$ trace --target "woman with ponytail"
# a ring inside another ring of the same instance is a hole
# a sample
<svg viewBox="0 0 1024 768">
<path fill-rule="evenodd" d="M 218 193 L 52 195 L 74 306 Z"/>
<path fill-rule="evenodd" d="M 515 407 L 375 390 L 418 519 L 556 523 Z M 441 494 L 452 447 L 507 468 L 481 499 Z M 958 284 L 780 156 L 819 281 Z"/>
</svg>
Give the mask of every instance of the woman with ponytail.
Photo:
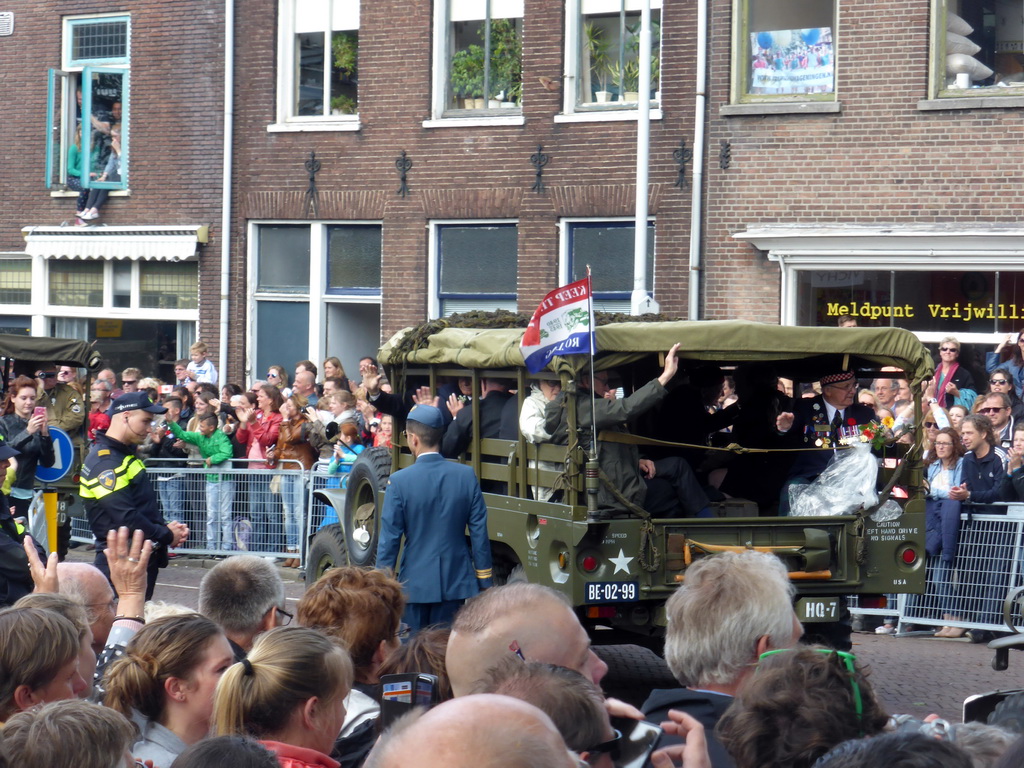
<svg viewBox="0 0 1024 768">
<path fill-rule="evenodd" d="M 215 735 L 238 735 L 256 738 L 276 755 L 282 768 L 339 768 L 340 763 L 328 756 L 345 720 L 344 701 L 352 687 L 353 667 L 348 654 L 317 631 L 302 627 L 277 627 L 259 636 L 247 658 L 233 666 L 224 673 L 216 692 L 213 720 Z"/>
<path fill-rule="evenodd" d="M 130 641 L 123 656 L 109 665 L 105 677 L 106 697 L 105 704 L 135 721 L 140 731 L 140 739 L 131 750 L 138 760 L 152 760 L 154 768 L 169 768 L 177 755 L 209 734 L 215 688 L 221 676 L 234 659 L 228 640 L 215 623 L 197 613 L 158 619 L 143 627 Z"/>
</svg>

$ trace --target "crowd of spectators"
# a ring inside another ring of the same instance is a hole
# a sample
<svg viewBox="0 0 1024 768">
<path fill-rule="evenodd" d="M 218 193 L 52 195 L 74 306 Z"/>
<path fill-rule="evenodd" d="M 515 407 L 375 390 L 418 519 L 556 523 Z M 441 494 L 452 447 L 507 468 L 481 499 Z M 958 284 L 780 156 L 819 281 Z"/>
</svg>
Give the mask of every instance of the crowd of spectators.
<svg viewBox="0 0 1024 768">
<path fill-rule="evenodd" d="M 35 591 L 0 613 L 0 766 L 37 765 L 52 768 L 224 768 L 400 768 L 556 767 L 847 768 L 884 764 L 909 768 L 988 768 L 1013 765 L 1022 748 L 1015 733 L 978 723 L 952 725 L 934 716 L 923 722 L 887 713 L 873 690 L 868 670 L 851 654 L 802 642 L 785 567 L 775 556 L 756 552 L 726 553 L 697 560 L 666 606 L 665 656 L 678 685 L 652 691 L 640 709 L 601 692 L 607 669 L 566 600 L 551 588 L 520 582 L 489 588 L 463 605 L 450 628 L 431 627 L 409 636 L 401 620 L 405 601 L 401 584 L 388 572 L 348 566 L 331 570 L 310 588 L 291 615 L 279 570 L 257 555 L 237 555 L 213 566 L 200 582 L 199 610 L 144 603 L 147 563 L 153 544 L 123 528 L 108 535 L 111 580 L 118 596 L 113 618 L 86 603 L 102 576 L 90 565 L 45 563 L 30 551 Z M 430 708 L 409 705 L 394 713 L 393 681 L 434 675 Z"/>
<path fill-rule="evenodd" d="M 685 766 L 689 768 L 841 768 L 879 765 L 963 768 L 1015 765 L 1024 746 L 1011 733 L 974 724 L 937 727 L 889 716 L 872 689 L 869 673 L 852 654 L 800 641 L 804 632 L 792 608 L 793 587 L 780 560 L 755 551 L 699 558 L 667 603 L 664 654 L 678 686 L 652 691 L 640 708 L 604 696 L 600 685 L 608 670 L 573 610 L 557 591 L 527 582 L 493 587 L 468 600 L 448 627 L 429 627 L 411 634 L 401 622 L 407 599 L 400 583 L 387 571 L 350 567 L 333 568 L 311 587 L 291 614 L 278 569 L 264 557 L 240 554 L 219 562 L 202 580 L 198 611 L 176 610 L 160 618 L 146 598 L 146 575 L 153 544 L 123 528 L 107 536 L 109 578 L 91 565 L 42 560 L 30 537 L 24 539 L 34 590 L 0 613 L 0 764 L 100 768 L 143 764 L 158 768 L 244 766 L 303 768 L 526 766 Z M 343 486 L 346 472 L 367 447 L 391 442 L 390 413 L 400 413 L 405 399 L 392 394 L 370 357 L 360 362 L 360 383 L 348 380 L 337 358 L 325 360 L 320 383 L 316 364 L 302 360 L 291 377 L 278 365 L 247 389 L 220 382 L 200 343 L 169 385 L 132 370 L 99 372 L 90 393 L 89 432 L 102 432 L 111 397 L 142 390 L 169 410 L 142 446 L 148 456 L 205 468 L 206 547 L 226 550 L 232 516 L 243 500 L 262 548 L 298 554 L 302 499 L 295 485 L 255 473 L 239 485 L 240 467 L 255 469 L 291 462 L 305 470 L 322 468 Z M 1024 499 L 1024 445 L 1019 362 L 994 363 L 982 392 L 956 361 L 960 345 L 949 337 L 940 343 L 941 365 L 925 388 L 929 577 L 951 623 L 962 623 L 955 595 L 940 592 L 956 569 L 961 506 Z M 520 430 L 536 441 L 556 440 L 560 425 L 549 417 L 562 393 L 543 383 L 508 424 L 510 394 L 501 382 L 483 379 L 480 394 L 458 380 L 446 394 L 448 452 L 463 450 L 472 412 L 466 401 L 478 393 L 481 434 Z M 34 410 L 43 393 L 28 377 L 11 387 L 0 428 L 13 433 L 25 457 L 9 477 L 12 488 L 27 488 L 22 467 L 46 458 L 47 417 Z M 894 370 L 855 396 L 896 429 L 914 419 L 910 385 Z M 435 675 L 433 708 L 413 710 L 393 724 L 385 724 L 386 675 Z M 593 425 L 611 429 L 651 407 L 647 400 L 617 397 L 614 378 L 600 372 L 583 384 L 607 404 L 593 410 Z M 733 405 L 750 401 L 751 381 L 728 378 L 698 396 L 714 427 L 743 431 Z M 687 470 L 664 463 L 669 501 L 694 503 Z M 184 505 L 185 479 L 164 473 L 160 498 L 178 515 Z M 677 370 L 670 350 L 662 374 L 647 387 L 658 400 Z M 644 460 L 629 455 L 630 480 L 648 481 Z M 658 744 L 642 741 L 642 721 L 662 729 Z M 814 389 L 846 387 L 846 372 Z M 55 374 L 66 387 L 78 384 L 74 370 Z"/>
</svg>

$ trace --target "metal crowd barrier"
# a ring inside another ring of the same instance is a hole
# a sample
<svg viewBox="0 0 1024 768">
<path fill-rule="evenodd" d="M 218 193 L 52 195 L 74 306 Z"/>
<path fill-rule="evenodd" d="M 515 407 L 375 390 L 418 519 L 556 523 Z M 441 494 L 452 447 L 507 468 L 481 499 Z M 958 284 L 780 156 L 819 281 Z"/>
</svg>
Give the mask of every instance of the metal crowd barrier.
<svg viewBox="0 0 1024 768">
<path fill-rule="evenodd" d="M 178 520 L 189 526 L 189 540 L 172 552 L 179 554 L 214 556 L 254 554 L 277 559 L 298 558 L 304 567 L 308 536 L 318 528 L 328 511 L 322 503 L 313 499 L 312 490 L 328 485 L 332 477 L 325 471 L 305 471 L 297 461 L 282 460 L 275 469 L 250 469 L 246 466 L 253 460 L 234 460 L 231 470 L 217 471 L 200 466 L 174 466 L 175 460 L 150 459 L 146 461 L 149 478 L 158 494 L 165 520 Z M 86 518 L 72 517 L 72 540 L 82 543 L 93 543 L 93 537 Z"/>
<path fill-rule="evenodd" d="M 932 627 L 951 626 L 999 632 L 1009 631 L 1004 616 L 1004 603 L 1011 592 L 1024 587 L 1024 566 L 1021 561 L 1024 550 L 1024 503 L 1003 503 L 983 505 L 964 505 L 956 555 L 952 563 L 945 563 L 940 556 L 928 556 L 926 562 L 926 583 L 924 595 L 900 594 L 895 604 L 883 609 L 860 609 L 854 597 L 850 599 L 850 613 L 897 618 L 899 633 L 909 625 Z M 1024 603 L 1018 601 L 1010 606 L 1011 623 L 1020 631 L 1024 631 Z M 992 514 L 994 508 L 1005 508 L 1005 514 Z M 956 619 L 945 619 L 946 614 Z"/>
</svg>

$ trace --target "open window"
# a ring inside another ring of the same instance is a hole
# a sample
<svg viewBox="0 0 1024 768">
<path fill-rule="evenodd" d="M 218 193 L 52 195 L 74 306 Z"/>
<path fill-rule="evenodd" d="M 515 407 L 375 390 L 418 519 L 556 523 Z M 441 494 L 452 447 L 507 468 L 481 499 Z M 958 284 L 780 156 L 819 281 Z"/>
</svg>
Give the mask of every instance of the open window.
<svg viewBox="0 0 1024 768">
<path fill-rule="evenodd" d="M 933 0 L 932 27 L 932 63 L 931 98 L 999 96 L 1024 96 L 1024 2 L 1020 0 Z"/>
<path fill-rule="evenodd" d="M 126 15 L 112 17 L 68 18 L 64 19 L 64 51 L 61 69 L 50 69 L 47 93 L 46 188 L 69 187 L 69 176 L 83 188 L 126 189 L 128 185 L 129 107 L 129 19 Z"/>
</svg>

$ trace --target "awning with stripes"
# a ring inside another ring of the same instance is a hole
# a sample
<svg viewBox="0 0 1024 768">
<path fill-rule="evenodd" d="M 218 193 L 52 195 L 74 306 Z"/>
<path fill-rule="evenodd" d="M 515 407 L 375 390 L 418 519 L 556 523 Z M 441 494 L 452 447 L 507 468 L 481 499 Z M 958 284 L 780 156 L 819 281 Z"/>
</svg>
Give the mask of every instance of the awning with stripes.
<svg viewBox="0 0 1024 768">
<path fill-rule="evenodd" d="M 179 261 L 197 258 L 197 246 L 208 241 L 208 226 L 203 225 L 150 227 L 138 226 L 66 227 L 41 226 L 21 228 L 26 241 L 25 252 L 31 256 L 41 256 L 47 259 L 117 259 Z"/>
</svg>

